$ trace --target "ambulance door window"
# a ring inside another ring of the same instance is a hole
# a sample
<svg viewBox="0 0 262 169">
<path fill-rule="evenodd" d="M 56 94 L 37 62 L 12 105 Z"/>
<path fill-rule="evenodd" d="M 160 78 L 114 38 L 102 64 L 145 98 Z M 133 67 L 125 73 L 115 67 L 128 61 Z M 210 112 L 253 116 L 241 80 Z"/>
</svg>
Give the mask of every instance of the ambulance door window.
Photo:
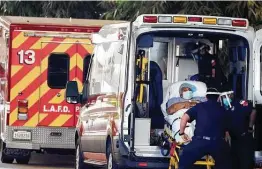
<svg viewBox="0 0 262 169">
<path fill-rule="evenodd" d="M 64 53 L 54 53 L 50 55 L 48 59 L 48 77 L 47 82 L 49 87 L 55 89 L 64 89 L 68 80 L 69 80 L 69 62 L 70 60 L 68 54 Z"/>
<path fill-rule="evenodd" d="M 103 71 L 103 83 L 102 92 L 105 93 L 113 93 L 118 92 L 120 81 L 119 83 L 120 77 L 120 71 L 121 67 L 122 57 L 124 46 L 121 42 L 112 42 L 109 47 L 107 51 L 107 53 L 105 59 L 106 60 L 105 65 Z"/>
<path fill-rule="evenodd" d="M 84 83 L 86 80 L 89 67 L 91 59 L 91 55 L 89 54 L 86 56 L 85 57 L 83 61 L 83 77 L 82 82 Z"/>
<path fill-rule="evenodd" d="M 156 41 L 153 42 L 153 46 L 154 47 L 150 48 L 150 60 L 156 62 L 158 64 L 162 71 L 163 76 L 163 80 L 167 80 L 167 69 L 168 53 L 168 42 Z"/>
<path fill-rule="evenodd" d="M 89 81 L 90 85 L 90 90 L 89 94 L 91 95 L 100 94 L 101 92 L 102 77 L 103 73 L 103 68 L 105 56 L 104 48 L 103 50 L 102 44 L 100 44 L 96 47 L 92 61 L 90 73 L 90 77 Z"/>
<path fill-rule="evenodd" d="M 165 98 L 166 92 L 168 87 L 172 81 L 172 58 L 172 40 L 168 38 L 159 37 L 155 37 L 154 39 L 153 46 L 154 47 L 150 48 L 149 53 L 150 61 L 152 61 L 156 62 L 159 66 L 162 72 L 163 82 L 162 80 L 163 86 L 163 95 Z"/>
</svg>

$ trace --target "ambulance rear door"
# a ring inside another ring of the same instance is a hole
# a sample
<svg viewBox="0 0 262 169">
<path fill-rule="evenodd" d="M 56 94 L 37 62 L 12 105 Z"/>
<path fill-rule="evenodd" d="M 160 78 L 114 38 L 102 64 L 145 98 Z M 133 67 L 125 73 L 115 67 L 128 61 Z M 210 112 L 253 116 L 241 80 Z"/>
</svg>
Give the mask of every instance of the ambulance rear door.
<svg viewBox="0 0 262 169">
<path fill-rule="evenodd" d="M 256 32 L 253 48 L 253 66 L 254 64 L 253 71 L 253 78 L 254 76 L 253 83 L 254 83 L 253 88 L 253 97 L 255 104 L 262 104 L 262 87 L 261 89 L 262 83 L 262 73 L 261 75 L 262 67 L 262 29 L 261 29 Z"/>
<path fill-rule="evenodd" d="M 42 51 L 40 67 L 41 69 L 41 75 L 40 98 L 39 126 L 62 127 L 75 127 L 75 105 L 66 103 L 64 95 L 67 81 L 72 80 L 76 78 L 77 66 L 77 39 L 66 38 L 62 39 L 60 38 L 55 41 L 42 42 Z"/>
</svg>

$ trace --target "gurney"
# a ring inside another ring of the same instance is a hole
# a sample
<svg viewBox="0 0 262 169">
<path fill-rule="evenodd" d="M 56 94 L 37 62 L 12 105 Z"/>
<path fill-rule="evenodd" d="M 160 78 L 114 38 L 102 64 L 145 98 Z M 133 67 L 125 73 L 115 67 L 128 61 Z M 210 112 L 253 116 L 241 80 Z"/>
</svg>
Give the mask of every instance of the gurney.
<svg viewBox="0 0 262 169">
<path fill-rule="evenodd" d="M 180 122 L 183 115 L 188 109 L 192 107 L 198 103 L 206 101 L 206 94 L 207 88 L 205 84 L 201 82 L 191 81 L 181 81 L 173 84 L 168 88 L 166 96 L 161 107 L 163 113 L 165 118 L 165 124 L 164 131 L 161 136 L 163 141 L 162 146 L 162 154 L 165 156 L 170 155 L 170 162 L 169 169 L 178 169 L 179 156 L 178 156 L 181 146 L 186 146 L 187 143 L 183 142 L 182 138 L 179 135 Z M 191 85 L 195 88 L 192 99 L 188 100 L 181 98 L 179 90 L 180 90 L 181 85 L 185 83 Z M 207 155 L 200 160 L 195 163 L 195 165 L 206 165 L 207 169 L 211 169 L 211 166 L 214 166 L 214 161 L 211 156 Z M 195 120 L 187 125 L 185 132 L 189 137 L 193 137 L 195 126 Z"/>
<path fill-rule="evenodd" d="M 180 126 L 180 122 L 181 118 L 186 111 L 198 103 L 206 101 L 206 97 L 205 96 L 207 89 L 206 85 L 202 82 L 192 81 L 180 81 L 173 84 L 168 87 L 166 95 L 162 104 L 161 107 L 165 120 L 165 125 L 164 130 L 172 136 L 176 141 L 181 142 L 182 142 L 182 138 L 178 135 Z M 190 85 L 195 88 L 192 99 L 188 100 L 181 98 L 179 90 L 180 90 L 181 85 L 183 85 L 186 84 Z M 192 137 L 194 132 L 195 126 L 195 121 L 190 122 L 192 123 L 188 123 L 187 128 L 186 126 L 185 132 L 188 136 Z"/>
</svg>

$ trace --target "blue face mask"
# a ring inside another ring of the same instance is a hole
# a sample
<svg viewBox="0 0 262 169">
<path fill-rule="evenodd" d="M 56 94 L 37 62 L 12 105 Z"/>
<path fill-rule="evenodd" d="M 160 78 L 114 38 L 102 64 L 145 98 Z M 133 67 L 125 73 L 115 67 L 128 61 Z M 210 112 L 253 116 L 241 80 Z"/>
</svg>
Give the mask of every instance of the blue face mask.
<svg viewBox="0 0 262 169">
<path fill-rule="evenodd" d="M 193 96 L 193 92 L 191 91 L 185 91 L 187 92 L 183 92 L 183 98 L 188 100 L 192 98 Z"/>
<path fill-rule="evenodd" d="M 223 103 L 225 107 L 229 107 L 229 102 L 230 104 L 232 101 L 229 97 L 229 101 L 228 103 L 228 99 L 227 98 L 223 98 Z"/>
</svg>

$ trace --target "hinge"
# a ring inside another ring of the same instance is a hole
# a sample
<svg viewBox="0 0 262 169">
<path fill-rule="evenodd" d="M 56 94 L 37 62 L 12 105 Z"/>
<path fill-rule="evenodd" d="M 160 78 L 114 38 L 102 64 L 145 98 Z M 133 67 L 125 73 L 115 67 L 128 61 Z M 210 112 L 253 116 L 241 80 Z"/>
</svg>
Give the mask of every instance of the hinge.
<svg viewBox="0 0 262 169">
<path fill-rule="evenodd" d="M 130 135 L 124 135 L 124 142 L 129 142 L 130 140 Z"/>
</svg>

